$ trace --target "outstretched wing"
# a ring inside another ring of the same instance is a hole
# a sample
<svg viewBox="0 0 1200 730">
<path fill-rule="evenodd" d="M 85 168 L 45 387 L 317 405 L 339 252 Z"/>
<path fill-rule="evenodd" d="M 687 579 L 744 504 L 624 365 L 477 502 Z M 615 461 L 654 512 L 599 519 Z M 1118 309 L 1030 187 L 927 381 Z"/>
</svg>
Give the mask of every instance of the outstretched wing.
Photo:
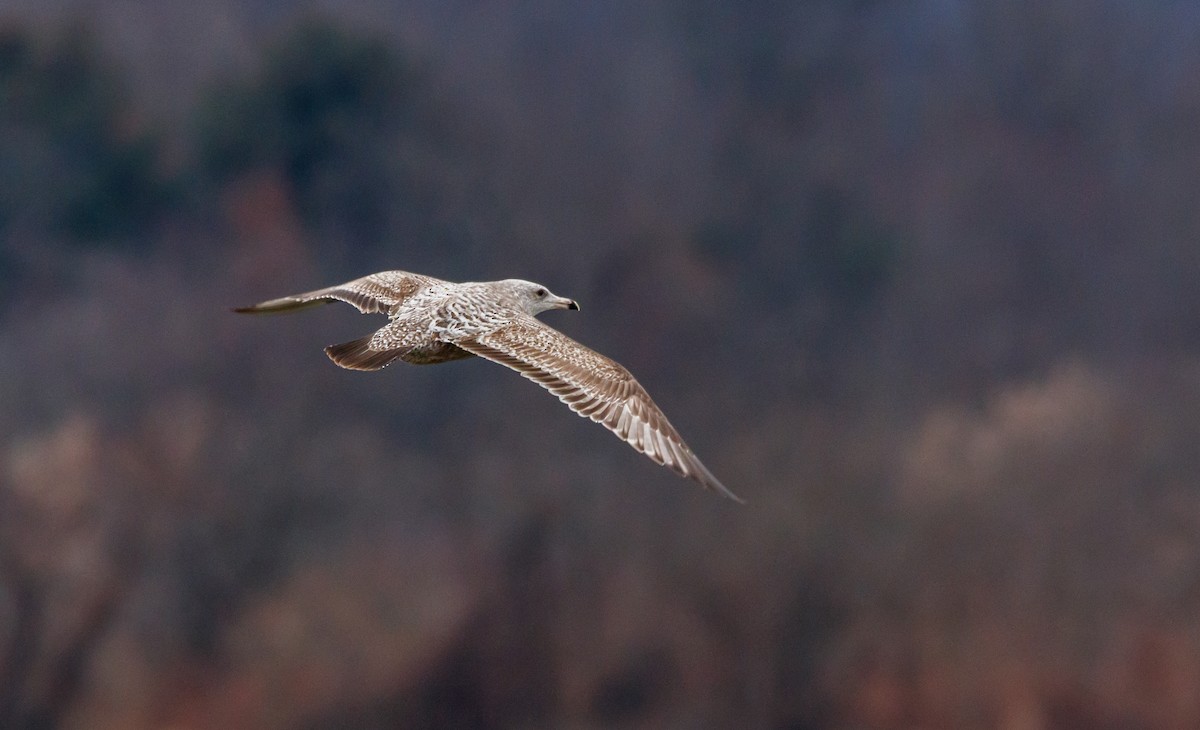
<svg viewBox="0 0 1200 730">
<path fill-rule="evenodd" d="M 623 366 L 527 315 L 519 314 L 507 323 L 487 333 L 454 340 L 453 344 L 469 352 L 506 366 L 547 389 L 578 414 L 604 425 L 637 450 L 658 463 L 738 502 L 743 501 L 727 489 L 697 458 L 646 391 Z"/>
<path fill-rule="evenodd" d="M 376 313 L 391 314 L 397 305 L 421 289 L 440 282 L 438 279 L 402 271 L 386 271 L 363 277 L 343 284 L 309 292 L 280 298 L 245 307 L 235 308 L 236 313 L 270 314 L 296 311 L 338 301 L 349 303 L 365 314 Z"/>
</svg>

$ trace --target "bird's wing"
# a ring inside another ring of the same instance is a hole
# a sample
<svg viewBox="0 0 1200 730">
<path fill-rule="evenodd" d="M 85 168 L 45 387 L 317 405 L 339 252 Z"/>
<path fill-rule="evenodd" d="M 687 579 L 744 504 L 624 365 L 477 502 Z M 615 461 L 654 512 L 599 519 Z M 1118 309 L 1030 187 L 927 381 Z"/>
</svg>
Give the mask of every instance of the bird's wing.
<svg viewBox="0 0 1200 730">
<path fill-rule="evenodd" d="M 235 308 L 234 312 L 261 314 L 290 312 L 339 301 L 351 304 L 364 314 L 377 313 L 391 314 L 396 306 L 416 292 L 440 281 L 434 278 L 402 271 L 387 271 L 369 275 L 343 284 L 295 295 L 280 298 L 245 307 Z"/>
<path fill-rule="evenodd" d="M 576 413 L 602 424 L 639 451 L 658 463 L 738 502 L 743 501 L 727 489 L 697 458 L 646 391 L 624 367 L 528 315 L 515 313 L 510 321 L 491 331 L 454 340 L 453 344 L 467 351 L 506 366 L 550 391 Z"/>
</svg>

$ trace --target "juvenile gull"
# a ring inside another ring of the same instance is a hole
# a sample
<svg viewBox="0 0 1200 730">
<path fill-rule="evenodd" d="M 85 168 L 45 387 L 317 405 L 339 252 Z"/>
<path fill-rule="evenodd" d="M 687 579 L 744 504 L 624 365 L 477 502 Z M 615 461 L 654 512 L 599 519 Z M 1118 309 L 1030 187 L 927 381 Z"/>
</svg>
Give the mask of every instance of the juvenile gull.
<svg viewBox="0 0 1200 730">
<path fill-rule="evenodd" d="M 605 426 L 639 452 L 683 476 L 741 503 L 698 459 L 638 381 L 624 367 L 535 319 L 537 314 L 550 309 L 580 309 L 575 301 L 554 295 L 543 285 L 517 279 L 488 282 L 455 283 L 401 271 L 386 271 L 316 291 L 276 299 L 233 310 L 245 313 L 278 313 L 295 311 L 337 301 L 349 303 L 361 312 L 388 314 L 390 322 L 371 335 L 324 349 L 337 365 L 353 370 L 379 370 L 397 359 L 412 364 L 434 364 L 476 355 L 508 367 L 553 393 L 573 411 Z"/>
</svg>

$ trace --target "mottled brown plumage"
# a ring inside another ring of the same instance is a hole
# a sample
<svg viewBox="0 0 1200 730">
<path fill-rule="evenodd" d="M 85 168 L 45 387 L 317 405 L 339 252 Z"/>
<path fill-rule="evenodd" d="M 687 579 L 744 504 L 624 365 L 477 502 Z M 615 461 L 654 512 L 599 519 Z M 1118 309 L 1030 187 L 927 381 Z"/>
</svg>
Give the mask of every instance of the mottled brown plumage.
<svg viewBox="0 0 1200 730">
<path fill-rule="evenodd" d="M 508 367 L 552 392 L 573 411 L 607 427 L 641 453 L 681 475 L 737 501 L 741 502 L 701 463 L 636 379 L 622 366 L 535 319 L 536 314 L 554 308 L 579 309 L 575 301 L 556 296 L 537 283 L 514 279 L 492 282 L 455 283 L 401 271 L 385 271 L 343 284 L 234 310 L 247 313 L 278 313 L 295 311 L 335 301 L 350 303 L 361 312 L 388 314 L 390 322 L 371 335 L 325 349 L 331 359 L 344 368 L 376 371 L 397 359 L 412 364 L 434 364 L 476 355 Z"/>
</svg>

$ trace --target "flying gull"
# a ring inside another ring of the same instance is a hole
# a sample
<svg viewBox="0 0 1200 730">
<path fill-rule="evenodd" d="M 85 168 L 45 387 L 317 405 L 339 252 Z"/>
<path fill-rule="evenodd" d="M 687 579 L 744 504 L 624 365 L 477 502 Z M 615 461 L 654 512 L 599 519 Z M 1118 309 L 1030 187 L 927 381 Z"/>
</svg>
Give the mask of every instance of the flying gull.
<svg viewBox="0 0 1200 730">
<path fill-rule="evenodd" d="M 324 348 L 328 356 L 340 367 L 357 370 L 378 370 L 398 359 L 411 364 L 433 364 L 476 356 L 507 366 L 551 392 L 576 413 L 604 425 L 640 453 L 711 490 L 742 503 L 698 459 L 653 400 L 626 368 L 535 319 L 536 314 L 552 309 L 580 309 L 574 300 L 556 296 L 540 284 L 517 279 L 488 282 L 455 283 L 402 271 L 386 271 L 316 291 L 271 300 L 233 311 L 259 314 L 291 312 L 337 301 L 349 303 L 365 314 L 388 314 L 391 322 L 369 336 Z"/>
</svg>

